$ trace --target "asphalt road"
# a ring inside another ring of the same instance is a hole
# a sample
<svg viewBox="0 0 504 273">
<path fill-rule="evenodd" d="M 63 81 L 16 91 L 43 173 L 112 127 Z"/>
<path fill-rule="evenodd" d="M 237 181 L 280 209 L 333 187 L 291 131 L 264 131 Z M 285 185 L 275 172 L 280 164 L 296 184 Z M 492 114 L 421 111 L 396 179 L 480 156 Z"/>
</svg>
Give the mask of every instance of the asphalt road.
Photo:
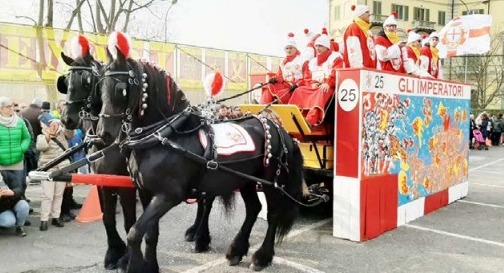
<svg viewBox="0 0 504 273">
<path fill-rule="evenodd" d="M 504 272 L 504 183 L 504 147 L 496 147 L 486 151 L 470 151 L 470 189 L 466 198 L 398 228 L 368 242 L 358 243 L 332 237 L 332 219 L 313 211 L 306 213 L 296 224 L 293 230 L 284 242 L 276 247 L 276 255 L 272 266 L 262 271 L 279 273 L 308 272 L 481 272 Z M 106 247 L 105 233 L 101 222 L 83 224 L 75 222 L 68 223 L 64 228 L 50 227 L 47 232 L 38 231 L 41 192 L 40 185 L 29 186 L 28 195 L 36 212 L 30 217 L 34 225 L 26 228 L 28 236 L 23 238 L 16 237 L 13 231 L 0 231 L 0 272 L 59 272 L 107 272 L 103 267 L 103 257 Z M 212 237 L 211 252 L 202 254 L 191 253 L 192 244 L 183 240 L 184 231 L 192 222 L 196 212 L 196 206 L 184 204 L 175 208 L 162 218 L 158 254 L 161 272 L 252 272 L 249 268 L 251 251 L 237 267 L 228 266 L 224 257 L 228 246 L 242 222 L 244 209 L 242 203 L 238 202 L 232 215 L 225 215 L 220 205 L 214 206 L 210 226 Z M 255 250 L 261 242 L 266 229 L 266 222 L 259 219 L 251 234 L 251 248 Z M 83 201 L 89 190 L 89 186 L 78 186 L 75 195 L 78 201 Z M 121 230 L 122 220 L 120 213 L 118 221 Z"/>
</svg>

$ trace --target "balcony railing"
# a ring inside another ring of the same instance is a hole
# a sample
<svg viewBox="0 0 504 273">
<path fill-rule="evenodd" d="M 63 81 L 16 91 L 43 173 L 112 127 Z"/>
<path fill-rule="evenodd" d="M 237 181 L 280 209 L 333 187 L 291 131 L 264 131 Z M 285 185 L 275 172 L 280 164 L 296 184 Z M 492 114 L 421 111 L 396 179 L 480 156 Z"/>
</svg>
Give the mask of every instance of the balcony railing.
<svg viewBox="0 0 504 273">
<path fill-rule="evenodd" d="M 412 27 L 423 27 L 434 28 L 436 24 L 436 22 L 425 21 L 421 20 L 413 20 L 412 23 Z"/>
</svg>

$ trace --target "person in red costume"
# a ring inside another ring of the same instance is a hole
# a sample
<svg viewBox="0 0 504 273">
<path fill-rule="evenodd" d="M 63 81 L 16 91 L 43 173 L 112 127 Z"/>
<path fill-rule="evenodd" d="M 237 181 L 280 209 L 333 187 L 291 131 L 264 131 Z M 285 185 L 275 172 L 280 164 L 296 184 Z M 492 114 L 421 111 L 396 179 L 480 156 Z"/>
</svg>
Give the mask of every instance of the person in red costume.
<svg viewBox="0 0 504 273">
<path fill-rule="evenodd" d="M 418 76 L 424 78 L 434 78 L 425 71 L 420 69 L 419 64 L 420 66 L 420 50 L 421 46 L 422 38 L 419 34 L 415 32 L 410 30 L 408 33 L 407 43 L 406 47 L 402 47 L 402 51 L 404 68 L 407 75 L 408 74 Z"/>
<path fill-rule="evenodd" d="M 384 20 L 383 27 L 383 31 L 379 32 L 378 36 L 376 37 L 375 42 L 376 55 L 378 60 L 377 65 L 377 69 L 394 72 L 401 73 L 405 73 L 402 57 L 402 52 L 401 48 L 405 45 L 400 40 L 397 33 L 397 24 L 394 13 Z"/>
<path fill-rule="evenodd" d="M 344 47 L 344 51 L 343 58 L 344 56 L 345 67 L 350 68 L 359 68 L 363 67 L 372 68 L 376 68 L 376 57 L 373 38 L 370 29 L 371 25 L 370 20 L 370 12 L 368 7 L 364 5 L 352 5 L 352 11 L 353 9 L 355 19 L 348 27 L 345 32 L 343 37 Z"/>
<path fill-rule="evenodd" d="M 326 105 L 333 96 L 335 91 L 335 68 L 343 68 L 343 59 L 340 53 L 331 50 L 330 38 L 326 35 L 322 35 L 315 41 L 315 45 L 317 52 L 317 57 L 309 61 L 307 73 L 305 73 L 305 81 L 306 85 L 298 88 L 292 95 L 289 104 L 294 104 L 304 110 L 308 110 L 306 120 L 312 127 L 320 125 L 324 118 Z"/>
<path fill-rule="evenodd" d="M 269 84 L 263 87 L 262 91 L 261 100 L 261 104 L 267 104 L 272 102 L 276 99 L 278 103 L 287 103 L 291 97 L 291 93 L 298 87 L 304 85 L 303 75 L 307 68 L 308 61 L 303 57 L 301 56 L 300 52 L 297 48 L 293 33 L 289 33 L 287 41 L 284 49 L 286 54 L 286 56 L 280 65 L 277 74 L 269 80 Z"/>
<path fill-rule="evenodd" d="M 420 68 L 428 73 L 438 80 L 443 78 L 442 74 L 441 63 L 439 56 L 439 52 L 436 47 L 439 41 L 439 36 L 437 32 L 432 32 L 429 37 L 429 41 L 425 45 L 425 46 L 420 49 Z"/>
<path fill-rule="evenodd" d="M 316 40 L 321 34 L 319 33 L 316 34 L 308 29 L 304 29 L 304 32 L 306 36 L 306 38 L 308 42 L 303 52 L 303 56 L 308 60 L 310 60 L 317 56 L 315 46 L 314 44 Z"/>
</svg>

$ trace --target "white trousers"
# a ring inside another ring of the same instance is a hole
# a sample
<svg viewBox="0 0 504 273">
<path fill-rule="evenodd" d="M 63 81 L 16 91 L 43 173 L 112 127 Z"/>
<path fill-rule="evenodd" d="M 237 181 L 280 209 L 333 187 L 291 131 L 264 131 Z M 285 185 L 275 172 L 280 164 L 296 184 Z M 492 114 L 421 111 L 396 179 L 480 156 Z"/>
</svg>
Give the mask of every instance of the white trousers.
<svg viewBox="0 0 504 273">
<path fill-rule="evenodd" d="M 41 221 L 48 221 L 50 217 L 53 219 L 59 218 L 60 216 L 62 200 L 63 200 L 63 194 L 66 186 L 66 182 L 42 181 L 41 184 L 43 190 L 43 194 L 41 204 Z"/>
</svg>

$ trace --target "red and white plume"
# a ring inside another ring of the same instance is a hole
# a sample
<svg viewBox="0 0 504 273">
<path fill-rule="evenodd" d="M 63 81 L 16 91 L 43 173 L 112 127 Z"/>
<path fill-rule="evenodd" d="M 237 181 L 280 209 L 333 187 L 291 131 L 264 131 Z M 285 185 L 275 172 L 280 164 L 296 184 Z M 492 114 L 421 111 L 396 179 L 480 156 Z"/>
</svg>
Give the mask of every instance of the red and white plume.
<svg viewBox="0 0 504 273">
<path fill-rule="evenodd" d="M 131 47 L 131 42 L 129 37 L 125 34 L 121 32 L 117 31 L 115 31 L 109 36 L 108 45 L 108 49 L 114 60 L 117 59 L 117 52 L 118 50 L 126 57 L 124 58 L 128 58 L 130 57 Z"/>
<path fill-rule="evenodd" d="M 328 35 L 328 33 L 327 28 L 323 27 L 325 28 L 322 28 L 322 30 L 321 34 Z"/>
<path fill-rule="evenodd" d="M 217 96 L 221 94 L 224 88 L 224 81 L 222 76 L 219 71 L 214 73 L 211 73 L 207 75 L 203 84 L 203 86 L 205 90 L 206 95 L 212 97 Z"/>
<path fill-rule="evenodd" d="M 88 54 L 89 54 L 90 47 L 89 49 L 89 43 L 88 39 L 84 36 L 80 34 L 78 36 L 74 37 L 71 41 L 71 53 L 73 58 L 83 57 L 84 56 Z"/>
</svg>

